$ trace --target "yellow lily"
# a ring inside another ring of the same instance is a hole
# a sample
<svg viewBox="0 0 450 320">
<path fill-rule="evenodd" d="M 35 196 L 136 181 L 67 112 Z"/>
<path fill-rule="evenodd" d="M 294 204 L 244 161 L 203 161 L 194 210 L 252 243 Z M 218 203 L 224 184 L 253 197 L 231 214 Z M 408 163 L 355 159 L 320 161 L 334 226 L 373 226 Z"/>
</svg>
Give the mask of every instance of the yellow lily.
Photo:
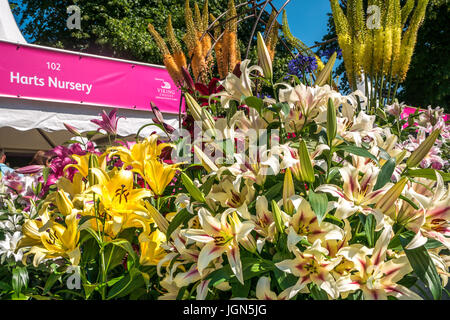
<svg viewBox="0 0 450 320">
<path fill-rule="evenodd" d="M 140 265 L 157 265 L 167 254 L 165 250 L 160 245 L 166 242 L 166 235 L 157 229 L 147 237 L 139 237 L 140 247 L 141 252 L 140 261 Z"/>
<path fill-rule="evenodd" d="M 133 189 L 133 171 L 123 170 L 112 171 L 112 177 L 110 177 L 102 171 L 97 169 L 93 170 L 100 183 L 91 187 L 91 190 L 100 198 L 103 209 L 113 218 L 113 225 L 112 230 L 114 234 L 118 234 L 128 222 L 135 218 L 138 211 L 142 215 L 147 216 L 147 210 L 141 200 L 152 195 L 150 191 L 143 189 Z"/>
<path fill-rule="evenodd" d="M 78 265 L 80 260 L 80 250 L 78 246 L 79 236 L 77 213 L 74 213 L 67 216 L 65 220 L 66 228 L 61 224 L 51 221 L 44 225 L 39 221 L 28 221 L 24 230 L 24 237 L 18 245 L 18 248 L 33 245 L 29 251 L 24 256 L 24 262 L 29 254 L 34 254 L 33 265 L 36 267 L 43 259 L 63 257 L 69 259 L 72 265 Z M 37 229 L 38 225 L 41 228 Z M 40 241 L 38 242 L 38 235 Z"/>
<path fill-rule="evenodd" d="M 147 138 L 143 141 L 139 143 L 134 144 L 130 149 L 123 147 L 118 146 L 109 148 L 107 151 L 111 156 L 118 155 L 124 164 L 122 168 L 126 168 L 130 165 L 135 171 L 140 172 L 144 171 L 145 162 L 150 159 L 156 159 L 160 156 L 163 149 L 167 147 L 173 147 L 173 145 L 169 143 L 157 143 L 158 139 L 158 135 L 154 134 Z"/>
<path fill-rule="evenodd" d="M 166 187 L 171 182 L 175 175 L 177 171 L 180 164 L 168 165 L 156 159 L 151 159 L 146 161 L 145 160 L 144 168 L 143 172 L 139 172 L 144 179 L 150 187 L 154 194 L 159 196 L 163 194 Z"/>
<path fill-rule="evenodd" d="M 72 167 L 78 170 L 85 179 L 88 175 L 89 174 L 90 162 L 90 157 L 93 156 L 97 157 L 98 156 L 88 153 L 85 155 L 75 155 L 75 154 L 71 156 L 77 163 L 75 164 L 71 164 L 67 165 L 64 169 L 65 170 Z M 104 170 L 106 166 L 106 153 L 104 153 L 98 157 L 98 167 Z"/>
</svg>

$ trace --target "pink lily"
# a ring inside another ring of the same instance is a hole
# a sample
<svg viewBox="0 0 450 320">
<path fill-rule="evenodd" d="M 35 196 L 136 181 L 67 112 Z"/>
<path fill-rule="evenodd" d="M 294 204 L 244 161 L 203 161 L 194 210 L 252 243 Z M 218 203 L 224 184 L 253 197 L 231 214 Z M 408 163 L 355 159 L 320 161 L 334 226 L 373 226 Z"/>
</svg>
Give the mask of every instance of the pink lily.
<svg viewBox="0 0 450 320">
<path fill-rule="evenodd" d="M 117 117 L 117 109 L 113 109 L 108 114 L 103 110 L 101 114 L 99 114 L 102 118 L 102 120 L 94 119 L 90 121 L 96 124 L 101 128 L 97 129 L 99 130 L 103 129 L 107 134 L 116 135 L 117 135 L 117 127 L 119 119 L 125 117 Z"/>
</svg>

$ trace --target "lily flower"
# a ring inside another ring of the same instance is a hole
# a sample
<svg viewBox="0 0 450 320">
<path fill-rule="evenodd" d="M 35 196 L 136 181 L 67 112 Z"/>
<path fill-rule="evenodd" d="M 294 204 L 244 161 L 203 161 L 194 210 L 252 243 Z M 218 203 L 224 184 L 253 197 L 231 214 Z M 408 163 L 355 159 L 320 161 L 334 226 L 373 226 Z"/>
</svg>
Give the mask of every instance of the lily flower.
<svg viewBox="0 0 450 320">
<path fill-rule="evenodd" d="M 134 182 L 133 177 L 133 172 L 125 170 L 117 170 L 110 176 L 97 169 L 92 169 L 99 181 L 99 184 L 92 186 L 91 189 L 100 199 L 104 209 L 108 215 L 112 217 L 113 221 L 113 225 L 112 230 L 114 234 L 118 234 L 125 224 L 130 220 L 136 216 L 138 212 L 145 216 L 147 215 L 147 210 L 141 200 L 152 195 L 150 191 L 143 189 L 134 189 L 133 186 Z"/>
<path fill-rule="evenodd" d="M 23 228 L 24 236 L 17 245 L 17 249 L 30 246 L 32 248 L 23 256 L 24 264 L 28 255 L 34 254 L 33 264 L 36 268 L 44 259 L 63 257 L 69 259 L 72 265 L 78 265 L 79 263 L 81 254 L 78 246 L 79 236 L 78 221 L 76 212 L 65 217 L 65 226 L 50 220 L 43 226 L 42 221 L 32 220 L 27 220 Z"/>
<path fill-rule="evenodd" d="M 259 73 L 264 74 L 263 69 L 259 66 L 254 66 L 248 67 L 251 61 L 247 59 L 241 62 L 240 67 L 241 74 L 239 78 L 234 73 L 229 73 L 225 80 L 219 83 L 226 89 L 222 92 L 211 96 L 212 97 L 217 96 L 221 96 L 221 103 L 224 108 L 228 108 L 229 102 L 233 100 L 240 103 L 242 97 L 248 97 L 253 96 L 252 89 L 253 84 L 250 78 L 250 73 L 255 70 L 261 72 Z"/>
<path fill-rule="evenodd" d="M 338 279 L 337 284 L 340 292 L 353 292 L 357 290 L 362 290 L 365 300 L 385 300 L 388 296 L 392 296 L 398 299 L 417 300 L 421 300 L 421 297 L 409 289 L 396 283 L 411 272 L 412 268 L 409 263 L 408 259 L 405 255 L 386 261 L 386 253 L 388 245 L 391 239 L 392 229 L 390 226 L 386 226 L 376 244 L 374 249 L 370 249 L 358 244 L 351 245 L 340 250 L 339 254 L 346 259 L 353 262 L 357 272 L 347 276 Z"/>
<path fill-rule="evenodd" d="M 232 270 L 239 281 L 243 284 L 243 271 L 240 256 L 239 244 L 255 227 L 254 223 L 250 221 L 241 222 L 238 217 L 237 213 L 226 210 L 225 212 L 214 217 L 205 209 L 201 208 L 199 211 L 199 218 L 202 229 L 189 229 L 185 230 L 183 235 L 187 238 L 205 244 L 201 250 L 198 260 L 198 269 L 201 275 L 210 262 L 215 259 L 226 253 Z"/>
<path fill-rule="evenodd" d="M 145 160 L 144 171 L 140 173 L 155 195 L 159 196 L 163 194 L 166 187 L 171 182 L 175 175 L 177 171 L 180 164 L 168 165 L 163 163 L 156 159 L 150 159 L 146 161 Z"/>
<path fill-rule="evenodd" d="M 306 289 L 307 284 L 314 283 L 328 294 L 331 298 L 335 299 L 339 297 L 339 292 L 337 289 L 336 282 L 330 272 L 340 263 L 341 257 L 330 259 L 326 258 L 329 251 L 321 246 L 321 240 L 317 239 L 312 246 L 302 252 L 296 247 L 295 247 L 293 251 L 295 258 L 290 260 L 285 260 L 275 264 L 279 269 L 287 273 L 290 273 L 299 278 L 296 284 L 289 289 L 288 299 L 293 298 L 297 293 L 302 292 Z"/>
<path fill-rule="evenodd" d="M 152 134 L 143 141 L 139 143 L 134 144 L 131 149 L 124 147 L 115 146 L 108 149 L 107 152 L 110 156 L 116 155 L 120 157 L 120 158 L 123 163 L 123 168 L 132 167 L 134 171 L 139 172 L 143 172 L 146 160 L 152 159 L 156 159 L 160 156 L 163 149 L 167 147 L 173 147 L 173 145 L 169 143 L 158 143 L 158 135 Z"/>
<path fill-rule="evenodd" d="M 323 244 L 328 240 L 340 240 L 344 238 L 344 230 L 332 223 L 322 221 L 320 224 L 308 201 L 300 196 L 291 197 L 295 212 L 290 221 L 288 240 L 288 249 L 295 247 L 296 243 L 302 239 L 307 239 L 310 243 L 314 243 L 319 238 Z"/>
<path fill-rule="evenodd" d="M 156 266 L 167 254 L 165 250 L 161 246 L 166 240 L 165 234 L 157 229 L 147 237 L 139 237 L 140 249 L 141 253 L 140 258 L 140 265 L 152 265 Z"/>
<path fill-rule="evenodd" d="M 262 277 L 258 280 L 256 288 L 256 296 L 258 300 L 287 300 L 288 298 L 289 293 L 290 289 L 289 288 L 285 290 L 278 295 L 270 289 L 270 278 L 268 277 Z"/>
<path fill-rule="evenodd" d="M 117 117 L 117 109 L 113 109 L 108 114 L 103 110 L 101 114 L 98 115 L 102 117 L 102 120 L 95 119 L 91 120 L 91 122 L 97 124 L 99 127 L 98 132 L 102 129 L 108 134 L 115 135 L 117 135 L 117 128 L 118 122 L 120 119 L 125 117 Z"/>
<path fill-rule="evenodd" d="M 244 219 L 251 219 L 250 215 L 246 206 L 253 201 L 256 192 L 253 186 L 252 181 L 248 179 L 244 180 L 244 184 L 241 188 L 241 182 L 242 180 L 240 176 L 236 177 L 229 175 L 221 178 L 221 184 L 213 185 L 210 192 L 206 198 L 215 201 L 220 202 L 221 206 L 225 208 L 234 208 Z"/>
<path fill-rule="evenodd" d="M 436 240 L 442 243 L 446 248 L 450 249 L 450 190 L 445 188 L 442 176 L 436 171 L 437 181 L 433 189 L 434 182 L 430 185 L 432 192 L 427 189 L 426 185 L 417 183 L 411 188 L 407 189 L 406 193 L 419 203 L 419 209 L 416 210 L 409 204 L 404 201 L 397 211 L 396 220 L 403 225 L 409 230 L 413 231 L 416 235 L 407 246 L 408 249 L 413 249 L 419 247 L 427 242 L 428 238 Z"/>
<path fill-rule="evenodd" d="M 360 178 L 358 169 L 349 164 L 348 164 L 339 170 L 343 180 L 343 187 L 327 184 L 322 185 L 317 188 L 315 192 L 326 192 L 338 198 L 337 207 L 335 216 L 340 219 L 344 219 L 349 217 L 355 213 L 360 212 L 366 215 L 373 213 L 376 219 L 378 228 L 379 229 L 384 218 L 383 213 L 374 210 L 369 206 L 376 203 L 389 188 L 391 184 L 388 184 L 377 190 L 373 190 L 379 173 L 379 169 L 373 165 L 369 165 L 366 167 L 366 171 L 362 178 Z"/>
</svg>

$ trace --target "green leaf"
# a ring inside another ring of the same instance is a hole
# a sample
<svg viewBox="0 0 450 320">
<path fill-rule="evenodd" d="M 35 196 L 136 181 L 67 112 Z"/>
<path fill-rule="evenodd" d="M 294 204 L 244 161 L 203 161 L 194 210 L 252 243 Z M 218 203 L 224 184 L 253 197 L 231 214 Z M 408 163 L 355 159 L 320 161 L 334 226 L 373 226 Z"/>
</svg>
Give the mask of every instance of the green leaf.
<svg viewBox="0 0 450 320">
<path fill-rule="evenodd" d="M 16 295 L 20 294 L 23 288 L 27 288 L 28 286 L 29 277 L 28 272 L 26 267 L 17 267 L 13 269 L 12 274 L 12 283 L 13 291 L 14 289 Z"/>
<path fill-rule="evenodd" d="M 369 214 L 366 218 L 364 226 L 365 232 L 369 247 L 371 248 L 374 247 L 375 239 L 375 232 L 376 220 L 373 214 Z"/>
<path fill-rule="evenodd" d="M 177 227 L 187 222 L 192 216 L 188 211 L 187 209 L 182 209 L 181 211 L 177 213 L 170 223 L 168 228 L 167 231 L 167 236 L 166 234 L 167 239 L 170 239 L 171 234 L 177 229 Z"/>
<path fill-rule="evenodd" d="M 124 278 L 119 281 L 109 290 L 107 300 L 110 300 L 114 298 L 118 298 L 126 296 L 134 290 L 143 286 L 144 284 L 144 280 L 142 276 L 140 271 L 136 268 L 132 268 L 129 272 Z"/>
<path fill-rule="evenodd" d="M 444 181 L 445 182 L 446 182 L 450 181 L 450 173 L 448 173 L 441 171 L 429 168 L 427 169 L 409 169 L 406 174 L 407 176 L 415 178 L 416 177 L 420 177 L 425 178 L 436 181 L 436 172 L 438 172 L 442 177 Z"/>
<path fill-rule="evenodd" d="M 190 178 L 190 177 L 183 172 L 181 174 L 181 179 L 183 184 L 186 188 L 190 195 L 197 201 L 204 203 L 206 203 L 206 200 L 203 194 Z"/>
<path fill-rule="evenodd" d="M 267 193 L 265 195 L 268 201 L 272 200 L 274 198 L 279 195 L 280 195 L 281 191 L 283 187 L 283 183 L 282 182 L 278 182 L 268 189 Z"/>
<path fill-rule="evenodd" d="M 43 293 L 44 295 L 48 293 L 56 282 L 60 279 L 61 275 L 62 274 L 56 273 L 52 273 L 48 278 L 45 284 Z"/>
<path fill-rule="evenodd" d="M 310 190 L 308 194 L 309 196 L 309 201 L 311 205 L 311 207 L 314 212 L 315 213 L 319 223 L 320 224 L 325 216 L 328 204 L 328 199 L 326 194 L 324 193 L 316 193 L 311 190 Z"/>
<path fill-rule="evenodd" d="M 386 162 L 382 167 L 378 176 L 377 181 L 374 187 L 373 191 L 380 189 L 390 181 L 391 181 L 391 178 L 396 166 L 396 161 L 395 157 L 393 157 L 386 161 Z"/>
<path fill-rule="evenodd" d="M 372 154 L 367 150 L 361 147 L 359 147 L 355 145 L 343 145 L 345 146 L 341 146 L 337 147 L 338 150 L 342 150 L 355 155 L 365 157 L 370 159 L 378 163 L 378 159 Z"/>
<path fill-rule="evenodd" d="M 264 106 L 264 103 L 262 99 L 252 96 L 245 98 L 244 103 L 248 106 L 257 110 L 260 116 Z"/>
<path fill-rule="evenodd" d="M 409 238 L 401 237 L 400 239 L 402 246 L 411 265 L 414 271 L 419 278 L 427 285 L 431 292 L 435 300 L 440 300 L 442 297 L 442 289 L 440 277 L 437 272 L 436 267 L 428 253 L 427 249 L 423 246 L 410 250 L 405 248 L 412 238 L 412 236 L 408 237 Z"/>
<path fill-rule="evenodd" d="M 133 260 L 135 264 L 138 264 L 139 260 L 139 259 L 131 244 L 128 240 L 124 239 L 116 239 L 106 243 L 106 245 L 111 244 L 115 246 L 117 246 L 125 250 Z"/>
<path fill-rule="evenodd" d="M 328 294 L 323 290 L 316 285 L 317 284 L 312 284 L 310 288 L 310 291 L 312 296 L 314 300 L 329 300 L 328 298 Z"/>
<path fill-rule="evenodd" d="M 243 286 L 239 281 L 232 281 L 230 283 L 232 290 L 232 297 L 235 298 L 247 298 L 251 287 L 251 281 L 244 281 L 244 282 Z"/>
</svg>

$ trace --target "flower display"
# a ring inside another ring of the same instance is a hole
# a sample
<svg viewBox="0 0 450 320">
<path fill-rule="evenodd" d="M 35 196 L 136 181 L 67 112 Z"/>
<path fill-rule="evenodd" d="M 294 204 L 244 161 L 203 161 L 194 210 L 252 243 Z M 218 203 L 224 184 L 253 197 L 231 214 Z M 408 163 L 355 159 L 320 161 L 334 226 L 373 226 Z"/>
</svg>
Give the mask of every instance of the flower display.
<svg viewBox="0 0 450 320">
<path fill-rule="evenodd" d="M 333 60 L 322 67 L 320 57 L 300 55 L 287 65 L 289 77 L 273 82 L 273 43 L 257 34 L 257 60 L 235 61 L 236 27 L 232 21 L 227 24 L 222 45 L 231 44 L 220 80 L 206 81 L 211 61 L 198 51 L 199 47 L 210 48 L 210 42 L 199 42 L 198 32 L 204 30 L 203 22 L 187 33 L 193 37 L 186 40 L 196 59 L 193 82 L 184 60 L 174 61 L 183 56 L 168 27 L 169 41 L 173 47 L 172 54 L 151 24 L 149 30 L 163 49 L 166 64 L 171 59 L 176 84 L 188 83 L 183 92 L 186 103 L 186 115 L 180 131 L 172 127 L 161 135 L 154 133 L 132 142 L 116 140 L 119 116 L 116 109 L 94 121 L 106 139 L 103 145 L 94 145 L 91 133 L 81 133 L 67 123 L 69 132 L 81 138 L 80 142 L 56 147 L 50 166 L 37 175 L 31 168 L 2 177 L 0 185 L 0 264 L 21 272 L 43 275 L 42 285 L 14 287 L 9 290 L 0 289 L 0 298 L 20 294 L 23 298 L 76 299 L 222 300 L 231 299 L 291 300 L 387 300 L 442 299 L 449 273 L 450 225 L 450 195 L 448 165 L 448 126 L 439 107 L 403 116 L 407 105 L 395 101 L 388 105 L 381 100 L 375 104 L 359 90 L 346 95 L 339 92 L 333 82 Z M 68 269 L 79 270 L 80 289 L 67 291 Z M 166 129 L 161 113 L 157 113 L 157 124 Z M 188 3 L 186 8 L 188 22 L 193 18 Z M 346 37 L 340 31 L 339 43 L 345 43 Z M 342 11 L 336 0 L 334 11 Z M 196 19 L 202 17 L 197 6 Z"/>
</svg>

